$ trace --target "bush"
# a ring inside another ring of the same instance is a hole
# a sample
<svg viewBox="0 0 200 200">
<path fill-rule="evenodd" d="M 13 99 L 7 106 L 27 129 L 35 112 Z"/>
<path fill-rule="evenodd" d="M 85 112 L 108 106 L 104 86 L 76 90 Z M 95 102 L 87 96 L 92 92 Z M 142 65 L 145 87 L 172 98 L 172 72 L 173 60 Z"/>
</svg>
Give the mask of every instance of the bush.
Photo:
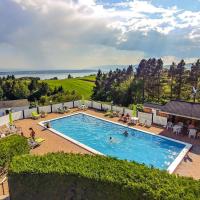
<svg viewBox="0 0 200 200">
<path fill-rule="evenodd" d="M 2 167 L 6 167 L 13 157 L 13 156 L 18 155 L 29 153 L 29 147 L 26 138 L 18 135 L 13 135 L 0 139 L 0 166 Z"/>
<path fill-rule="evenodd" d="M 28 155 L 18 156 L 13 159 L 10 166 L 8 178 L 10 194 L 12 200 L 36 200 L 72 199 L 103 200 L 101 199 L 112 200 L 127 200 L 131 199 L 138 200 L 187 200 L 200 199 L 200 182 L 189 178 L 177 177 L 175 175 L 171 175 L 164 171 L 160 171 L 156 169 L 151 169 L 143 165 L 131 162 L 124 161 L 102 156 L 84 155 L 57 153 L 58 154 L 53 153 L 42 156 L 38 156 Z"/>
</svg>

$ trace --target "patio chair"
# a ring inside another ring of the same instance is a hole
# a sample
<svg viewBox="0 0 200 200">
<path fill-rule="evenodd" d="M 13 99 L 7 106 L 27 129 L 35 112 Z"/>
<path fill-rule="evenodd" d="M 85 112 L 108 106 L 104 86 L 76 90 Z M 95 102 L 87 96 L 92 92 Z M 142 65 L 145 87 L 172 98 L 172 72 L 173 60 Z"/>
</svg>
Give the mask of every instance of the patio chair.
<svg viewBox="0 0 200 200">
<path fill-rule="evenodd" d="M 63 110 L 67 113 L 71 111 L 70 110 L 67 106 L 63 106 Z"/>
<path fill-rule="evenodd" d="M 41 114 L 39 114 L 35 111 L 34 110 L 31 114 L 33 119 L 35 119 L 35 120 L 40 118 L 41 116 Z"/>
<path fill-rule="evenodd" d="M 188 137 L 190 138 L 194 137 L 195 139 L 197 131 L 196 129 L 190 129 L 189 132 Z"/>
<path fill-rule="evenodd" d="M 178 122 L 178 125 L 182 127 L 183 127 L 184 123 L 183 125 L 183 122 Z"/>
<path fill-rule="evenodd" d="M 167 131 L 168 130 L 172 130 L 173 128 L 173 123 L 170 121 L 169 121 L 166 126 Z"/>
<path fill-rule="evenodd" d="M 139 118 L 139 124 L 140 126 L 144 126 L 146 124 L 146 120 L 142 118 Z"/>
</svg>

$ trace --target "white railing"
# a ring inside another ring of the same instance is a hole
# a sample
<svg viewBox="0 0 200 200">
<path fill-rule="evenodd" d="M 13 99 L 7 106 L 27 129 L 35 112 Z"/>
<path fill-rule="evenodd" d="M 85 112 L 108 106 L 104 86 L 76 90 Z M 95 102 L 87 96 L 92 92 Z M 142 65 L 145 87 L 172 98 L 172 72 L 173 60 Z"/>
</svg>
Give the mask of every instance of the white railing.
<svg viewBox="0 0 200 200">
<path fill-rule="evenodd" d="M 79 107 L 83 101 L 79 100 L 78 101 L 74 101 L 56 104 L 46 106 L 42 106 L 37 108 L 26 109 L 22 111 L 14 112 L 13 113 L 13 119 L 15 120 L 19 120 L 25 118 L 30 118 L 32 114 L 33 111 L 38 112 L 43 112 L 41 111 L 48 113 L 53 112 L 57 112 L 58 110 L 58 108 L 62 108 L 63 106 L 67 106 L 68 108 Z M 92 108 L 99 110 L 104 110 L 102 111 L 111 110 L 116 111 L 120 113 L 124 113 L 127 114 L 127 113 L 131 116 L 133 115 L 133 111 L 127 108 L 125 108 L 117 106 L 112 106 L 108 104 L 96 102 L 94 101 L 89 101 L 85 100 L 84 103 L 87 107 Z M 151 113 L 138 112 L 138 118 L 141 119 L 149 121 L 152 123 L 164 126 L 167 124 L 167 118 L 165 117 L 158 116 L 155 114 L 152 115 Z M 7 114 L 6 116 L 0 117 L 0 126 L 9 123 L 9 117 Z"/>
<path fill-rule="evenodd" d="M 153 119 L 153 123 L 156 124 L 163 126 L 166 126 L 167 124 L 167 117 L 158 116 L 155 114 L 154 113 Z"/>
<path fill-rule="evenodd" d="M 41 112 L 50 113 L 51 111 L 51 106 L 41 106 L 43 107 L 39 107 L 39 112 Z"/>
<path fill-rule="evenodd" d="M 138 111 L 138 115 L 139 121 L 144 121 L 145 120 L 152 123 L 152 114 L 151 113 L 139 112 Z"/>
<path fill-rule="evenodd" d="M 30 108 L 32 109 L 28 109 L 24 110 L 24 118 L 30 118 L 32 116 L 32 112 L 37 112 L 37 108 Z"/>
<path fill-rule="evenodd" d="M 58 108 L 62 108 L 63 106 L 64 105 L 60 103 L 58 104 L 53 104 L 52 107 L 52 112 L 57 112 L 58 110 Z"/>
<path fill-rule="evenodd" d="M 0 126 L 5 125 L 3 124 L 8 124 L 9 122 L 9 116 L 7 114 L 6 116 L 0 117 Z"/>
<path fill-rule="evenodd" d="M 16 120 L 23 119 L 23 111 L 17 111 L 19 112 L 14 112 L 13 115 L 13 119 Z"/>
</svg>

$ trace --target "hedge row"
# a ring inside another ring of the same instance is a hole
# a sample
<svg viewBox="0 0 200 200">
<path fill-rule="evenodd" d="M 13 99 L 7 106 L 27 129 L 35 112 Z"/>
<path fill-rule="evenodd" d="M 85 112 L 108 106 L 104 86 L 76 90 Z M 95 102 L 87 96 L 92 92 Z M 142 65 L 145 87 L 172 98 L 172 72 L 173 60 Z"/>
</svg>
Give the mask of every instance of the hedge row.
<svg viewBox="0 0 200 200">
<path fill-rule="evenodd" d="M 29 147 L 26 138 L 18 135 L 10 135 L 10 136 L 0 139 L 0 167 L 6 167 L 13 157 L 13 156 L 18 155 L 29 153 Z"/>
<path fill-rule="evenodd" d="M 62 200 L 66 199 L 81 200 L 87 199 L 88 200 L 127 200 L 131 199 L 138 200 L 187 200 L 200 199 L 200 182 L 189 178 L 177 177 L 174 175 L 170 175 L 166 172 L 155 169 L 151 169 L 143 165 L 101 156 L 84 155 L 57 153 L 54 153 L 43 156 L 39 156 L 27 155 L 15 157 L 12 161 L 10 166 L 8 179 L 9 183 L 10 195 L 12 200 Z"/>
</svg>

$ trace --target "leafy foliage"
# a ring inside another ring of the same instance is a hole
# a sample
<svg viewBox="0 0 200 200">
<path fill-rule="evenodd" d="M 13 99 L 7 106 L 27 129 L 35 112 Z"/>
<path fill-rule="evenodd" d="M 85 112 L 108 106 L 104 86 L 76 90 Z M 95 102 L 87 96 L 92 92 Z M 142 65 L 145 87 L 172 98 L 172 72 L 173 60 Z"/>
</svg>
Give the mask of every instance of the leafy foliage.
<svg viewBox="0 0 200 200">
<path fill-rule="evenodd" d="M 200 59 L 195 63 L 192 64 L 191 69 L 185 69 L 185 60 L 182 60 L 177 64 L 173 62 L 168 68 L 162 66 L 164 65 L 162 59 L 149 58 L 151 59 L 142 59 L 134 72 L 132 66 L 129 66 L 127 69 L 111 71 L 108 73 L 103 73 L 99 70 L 96 77 L 95 86 L 93 92 L 92 99 L 100 101 L 112 101 L 116 104 L 127 106 L 131 104 L 136 104 L 140 103 L 149 102 L 159 103 L 163 104 L 172 99 L 184 100 L 189 101 L 200 101 Z"/>
<path fill-rule="evenodd" d="M 13 135 L 0 139 L 0 166 L 2 167 L 6 167 L 13 157 L 13 156 L 18 155 L 29 153 L 29 147 L 27 141 L 27 139 L 21 136 L 17 135 Z"/>
<path fill-rule="evenodd" d="M 77 199 L 100 200 L 104 199 L 111 200 L 127 200 L 131 199 L 138 200 L 175 200 L 189 200 L 200 199 L 200 182 L 189 178 L 177 177 L 174 175 L 170 175 L 166 172 L 155 169 L 151 169 L 143 165 L 138 164 L 102 156 L 84 155 L 57 153 L 53 153 L 42 156 L 34 156 L 28 155 L 15 157 L 12 161 L 10 167 L 8 179 L 9 182 L 10 194 L 12 200 L 28 200 L 64 199 Z"/>
</svg>

